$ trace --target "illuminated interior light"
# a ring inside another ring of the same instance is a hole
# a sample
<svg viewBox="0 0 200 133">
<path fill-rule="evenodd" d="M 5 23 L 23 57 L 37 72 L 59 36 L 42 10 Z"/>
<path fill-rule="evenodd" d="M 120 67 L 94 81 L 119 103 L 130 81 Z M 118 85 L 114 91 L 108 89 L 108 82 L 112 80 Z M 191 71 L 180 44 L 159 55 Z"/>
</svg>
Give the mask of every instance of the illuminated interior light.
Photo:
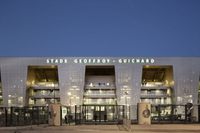
<svg viewBox="0 0 200 133">
<path fill-rule="evenodd" d="M 93 84 L 91 83 L 88 85 L 91 87 L 93 87 Z"/>
<path fill-rule="evenodd" d="M 70 96 L 71 96 L 71 92 L 66 93 Z"/>
</svg>

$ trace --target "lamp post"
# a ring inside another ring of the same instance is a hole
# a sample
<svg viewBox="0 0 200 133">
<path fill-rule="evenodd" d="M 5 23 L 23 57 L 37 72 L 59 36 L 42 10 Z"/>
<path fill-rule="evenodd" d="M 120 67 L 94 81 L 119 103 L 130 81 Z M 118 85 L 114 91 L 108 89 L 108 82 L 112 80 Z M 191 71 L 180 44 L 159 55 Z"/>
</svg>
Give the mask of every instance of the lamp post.
<svg viewBox="0 0 200 133">
<path fill-rule="evenodd" d="M 55 86 L 55 82 L 53 82 L 50 86 L 50 91 L 49 96 L 50 94 L 51 98 L 50 102 L 55 104 L 55 89 L 56 91 Z M 52 92 L 53 94 L 53 98 L 52 97 Z M 47 82 L 46 85 L 47 87 Z M 52 98 L 53 100 L 52 102 Z"/>
<path fill-rule="evenodd" d="M 54 105 L 55 103 L 55 82 L 54 84 Z"/>
<path fill-rule="evenodd" d="M 125 100 L 126 112 L 126 119 L 128 119 L 128 109 L 127 98 L 128 92 L 126 91 L 124 92 L 125 96 Z"/>
<path fill-rule="evenodd" d="M 70 102 L 69 100 L 70 112 L 71 114 L 71 92 L 66 93 L 68 94 Z"/>
</svg>

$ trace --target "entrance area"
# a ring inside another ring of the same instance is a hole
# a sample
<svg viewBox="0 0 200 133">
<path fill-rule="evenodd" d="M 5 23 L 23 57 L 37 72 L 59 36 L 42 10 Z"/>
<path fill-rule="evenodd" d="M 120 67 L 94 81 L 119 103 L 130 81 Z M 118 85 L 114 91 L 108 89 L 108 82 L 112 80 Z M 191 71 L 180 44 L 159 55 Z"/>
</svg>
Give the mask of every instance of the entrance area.
<svg viewBox="0 0 200 133">
<path fill-rule="evenodd" d="M 85 78 L 85 82 L 83 100 L 83 105 L 81 106 L 76 106 L 75 112 L 76 124 L 80 123 L 89 124 L 101 124 L 116 123 L 121 119 L 122 121 L 124 114 L 124 106 L 119 106 L 117 105 L 116 94 L 115 75 L 115 71 L 114 66 L 86 66 Z"/>
<path fill-rule="evenodd" d="M 75 123 L 78 124 L 116 124 L 122 122 L 125 114 L 124 115 L 125 107 L 122 105 L 83 105 L 81 106 L 76 106 L 75 109 Z"/>
</svg>

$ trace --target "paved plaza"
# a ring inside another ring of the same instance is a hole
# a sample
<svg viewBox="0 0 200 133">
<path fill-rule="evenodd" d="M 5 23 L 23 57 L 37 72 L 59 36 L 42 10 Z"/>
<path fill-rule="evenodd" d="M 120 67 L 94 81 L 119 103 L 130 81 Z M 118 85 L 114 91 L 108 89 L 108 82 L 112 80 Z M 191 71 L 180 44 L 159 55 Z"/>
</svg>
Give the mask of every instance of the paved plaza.
<svg viewBox="0 0 200 133">
<path fill-rule="evenodd" d="M 0 127 L 0 133 L 125 133 L 129 132 L 138 133 L 200 133 L 200 124 L 157 124 L 155 125 L 132 125 L 131 130 L 132 131 L 127 131 L 125 127 L 122 125 L 82 125 L 74 126 L 76 125 L 69 126 L 65 126 L 53 127 L 45 125 L 34 126 L 18 127 Z"/>
</svg>

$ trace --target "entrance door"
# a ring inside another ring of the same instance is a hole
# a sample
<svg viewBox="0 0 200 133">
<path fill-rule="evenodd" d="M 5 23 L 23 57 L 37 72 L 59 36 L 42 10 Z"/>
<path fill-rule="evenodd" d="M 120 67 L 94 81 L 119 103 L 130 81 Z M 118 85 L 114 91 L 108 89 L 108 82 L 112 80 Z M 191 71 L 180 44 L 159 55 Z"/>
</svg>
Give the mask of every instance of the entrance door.
<svg viewBox="0 0 200 133">
<path fill-rule="evenodd" d="M 95 109 L 93 114 L 94 116 L 93 117 L 95 122 L 106 122 L 107 120 L 107 114 L 106 107 L 104 106 L 95 106 Z"/>
<path fill-rule="evenodd" d="M 81 106 L 75 106 L 75 120 L 76 124 L 115 124 L 122 121 L 124 117 L 124 106 L 122 105 L 117 105 L 119 106 L 113 105 L 85 105 Z"/>
<path fill-rule="evenodd" d="M 107 120 L 106 115 L 107 115 L 105 111 L 95 111 L 94 114 L 94 118 L 93 116 L 94 120 L 94 121 L 99 122 L 106 122 Z"/>
</svg>

